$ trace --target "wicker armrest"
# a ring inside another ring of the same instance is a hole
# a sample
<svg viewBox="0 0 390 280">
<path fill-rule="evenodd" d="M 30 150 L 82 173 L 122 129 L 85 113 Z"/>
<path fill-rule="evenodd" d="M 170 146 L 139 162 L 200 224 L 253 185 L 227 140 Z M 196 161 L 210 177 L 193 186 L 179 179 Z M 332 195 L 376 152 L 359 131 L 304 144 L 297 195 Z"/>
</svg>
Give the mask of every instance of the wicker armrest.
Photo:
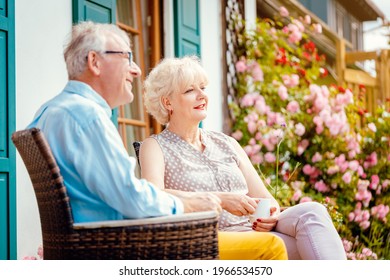
<svg viewBox="0 0 390 280">
<path fill-rule="evenodd" d="M 72 256 L 72 258 L 88 259 L 94 258 L 95 259 L 218 259 L 219 255 L 217 227 L 218 221 L 218 213 L 212 211 L 141 219 L 80 223 L 74 224 L 73 228 L 74 232 L 73 237 L 73 250 L 77 247 L 77 255 Z"/>
<path fill-rule="evenodd" d="M 132 226 L 151 225 L 168 223 L 185 222 L 201 220 L 205 219 L 209 219 L 218 218 L 218 213 L 214 211 L 207 211 L 203 212 L 198 212 L 181 214 L 168 216 L 158 217 L 139 219 L 130 219 L 122 220 L 91 222 L 75 223 L 73 227 L 75 230 L 82 229 L 89 229 L 109 227 L 125 227 Z"/>
</svg>

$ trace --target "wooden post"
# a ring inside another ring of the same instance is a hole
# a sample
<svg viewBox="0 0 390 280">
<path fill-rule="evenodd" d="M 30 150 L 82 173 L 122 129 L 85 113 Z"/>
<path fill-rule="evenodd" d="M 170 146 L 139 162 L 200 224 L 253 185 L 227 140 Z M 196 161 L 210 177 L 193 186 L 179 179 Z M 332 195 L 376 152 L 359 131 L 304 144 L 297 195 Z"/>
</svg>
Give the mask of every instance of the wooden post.
<svg viewBox="0 0 390 280">
<path fill-rule="evenodd" d="M 343 86 L 344 80 L 344 69 L 346 68 L 345 55 L 346 57 L 345 42 L 343 38 L 336 40 L 336 71 L 338 83 L 341 86 Z"/>
<path fill-rule="evenodd" d="M 383 64 L 383 70 L 384 74 L 383 79 L 383 90 L 382 94 L 383 98 L 383 101 L 388 109 L 390 108 L 390 102 L 388 102 L 386 101 L 388 100 L 390 101 L 390 54 L 389 50 L 382 50 L 384 59 Z"/>
</svg>

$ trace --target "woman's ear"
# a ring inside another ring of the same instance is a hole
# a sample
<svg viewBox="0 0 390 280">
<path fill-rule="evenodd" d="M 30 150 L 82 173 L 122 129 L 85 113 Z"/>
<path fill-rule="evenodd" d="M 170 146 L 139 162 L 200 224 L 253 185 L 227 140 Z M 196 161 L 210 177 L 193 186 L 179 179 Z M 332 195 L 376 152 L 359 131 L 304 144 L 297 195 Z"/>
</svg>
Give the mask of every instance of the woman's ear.
<svg viewBox="0 0 390 280">
<path fill-rule="evenodd" d="M 165 97 L 162 97 L 162 103 L 165 108 L 169 111 L 170 110 L 172 110 L 172 106 L 170 101 L 169 98 Z"/>
<path fill-rule="evenodd" d="M 98 55 L 95 51 L 91 51 L 88 53 L 87 60 L 87 67 L 94 75 L 99 76 L 101 71 L 100 66 L 101 68 L 101 64 L 99 60 Z"/>
</svg>

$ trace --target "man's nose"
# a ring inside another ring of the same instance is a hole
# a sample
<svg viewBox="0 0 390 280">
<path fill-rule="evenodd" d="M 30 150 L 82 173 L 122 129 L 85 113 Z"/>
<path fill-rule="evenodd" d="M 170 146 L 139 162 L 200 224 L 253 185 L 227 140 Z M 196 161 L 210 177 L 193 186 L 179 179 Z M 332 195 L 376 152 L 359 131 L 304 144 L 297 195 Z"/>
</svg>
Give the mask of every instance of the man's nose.
<svg viewBox="0 0 390 280">
<path fill-rule="evenodd" d="M 138 65 L 134 62 L 132 62 L 130 66 L 130 71 L 132 75 L 132 76 L 136 77 L 140 77 L 142 73 L 142 72 Z"/>
</svg>

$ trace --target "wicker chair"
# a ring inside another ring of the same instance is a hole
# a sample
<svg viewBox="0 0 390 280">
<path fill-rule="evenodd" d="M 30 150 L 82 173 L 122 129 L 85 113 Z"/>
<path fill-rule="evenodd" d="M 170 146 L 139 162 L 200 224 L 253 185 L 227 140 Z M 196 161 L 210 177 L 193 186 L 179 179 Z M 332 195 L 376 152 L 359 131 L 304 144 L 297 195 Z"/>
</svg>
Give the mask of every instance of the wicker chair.
<svg viewBox="0 0 390 280">
<path fill-rule="evenodd" d="M 44 259 L 218 259 L 217 222 L 218 218 L 216 212 L 204 212 L 145 219 L 113 221 L 82 223 L 74 223 L 68 195 L 59 168 L 48 144 L 42 132 L 36 128 L 14 132 L 12 139 L 26 166 L 34 189 L 38 205 L 41 223 L 44 254 Z"/>
</svg>

